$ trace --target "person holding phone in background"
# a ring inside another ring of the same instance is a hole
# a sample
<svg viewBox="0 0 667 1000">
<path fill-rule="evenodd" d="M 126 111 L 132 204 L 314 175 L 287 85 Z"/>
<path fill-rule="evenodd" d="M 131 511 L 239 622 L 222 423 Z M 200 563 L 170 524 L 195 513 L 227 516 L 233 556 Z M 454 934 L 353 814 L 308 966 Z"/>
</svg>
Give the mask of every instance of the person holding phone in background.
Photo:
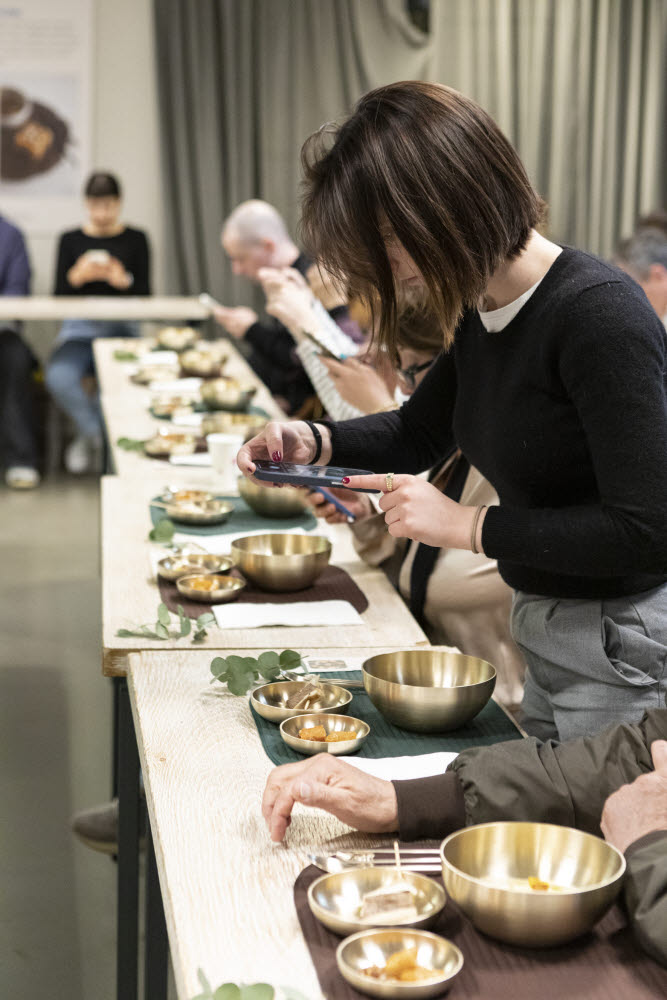
<svg viewBox="0 0 667 1000">
<path fill-rule="evenodd" d="M 83 227 L 66 232 L 59 238 L 54 295 L 117 296 L 150 296 L 150 257 L 148 241 L 145 232 L 126 225 L 121 221 L 122 195 L 120 183 L 113 174 L 97 171 L 90 176 L 84 189 L 87 220 Z M 83 378 L 94 375 L 93 340 L 98 337 L 133 337 L 139 334 L 138 323 L 124 321 L 70 319 L 64 322 L 57 339 L 55 350 L 46 369 L 46 383 L 53 397 L 75 425 L 76 436 L 65 451 L 65 466 L 70 473 L 79 474 L 87 472 L 98 459 L 102 442 L 102 425 L 97 399 L 84 389 Z"/>
<path fill-rule="evenodd" d="M 380 88 L 364 96 L 331 141 L 320 129 L 304 146 L 306 186 L 302 231 L 312 255 L 363 299 L 380 298 L 379 342 L 391 351 L 396 342 L 398 287 L 422 287 L 445 333 L 446 347 L 402 410 L 332 424 L 272 423 L 239 451 L 238 464 L 244 475 L 252 475 L 256 459 L 372 468 L 374 475 L 348 479 L 349 489 L 381 489 L 380 505 L 391 535 L 438 547 L 482 552 L 497 560 L 501 576 L 513 588 L 512 633 L 528 664 L 522 711 L 523 728 L 540 739 L 583 737 L 616 722 L 638 720 L 646 709 L 662 705 L 667 687 L 667 413 L 666 400 L 667 346 L 665 330 L 638 287 L 623 273 L 591 255 L 552 243 L 536 230 L 545 209 L 513 147 L 481 107 L 448 87 L 413 80 Z M 459 504 L 414 474 L 430 466 L 455 445 L 498 491 L 500 506 Z"/>
</svg>

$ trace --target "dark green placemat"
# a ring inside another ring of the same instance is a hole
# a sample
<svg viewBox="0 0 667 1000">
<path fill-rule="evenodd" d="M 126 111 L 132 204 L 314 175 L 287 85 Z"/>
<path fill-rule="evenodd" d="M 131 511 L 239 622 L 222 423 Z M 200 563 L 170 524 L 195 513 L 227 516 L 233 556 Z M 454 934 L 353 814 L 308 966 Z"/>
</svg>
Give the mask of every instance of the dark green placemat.
<svg viewBox="0 0 667 1000">
<path fill-rule="evenodd" d="M 204 526 L 185 524 L 174 522 L 177 533 L 182 533 L 203 536 L 230 533 L 242 533 L 263 529 L 267 532 L 278 532 L 296 528 L 302 528 L 307 531 L 313 531 L 317 526 L 317 519 L 312 513 L 306 512 L 296 517 L 279 519 L 262 517 L 253 512 L 240 497 L 230 497 L 218 496 L 217 499 L 223 499 L 233 504 L 234 512 L 224 524 Z M 150 505 L 151 522 L 155 525 L 167 516 L 164 509 Z"/>
<path fill-rule="evenodd" d="M 522 738 L 520 733 L 500 707 L 491 700 L 473 721 L 459 730 L 441 734 L 419 734 L 399 729 L 386 720 L 375 707 L 363 689 L 352 689 L 353 698 L 347 710 L 347 714 L 367 722 L 371 731 L 365 743 L 354 756 L 370 758 L 413 756 L 437 752 L 458 752 L 476 746 L 487 746 L 502 741 Z M 250 706 L 264 750 L 274 764 L 279 765 L 307 759 L 284 744 L 280 733 L 279 726 L 260 717 Z M 350 679 L 361 679 L 361 671 L 351 671 L 344 676 Z M 321 678 L 326 681 L 326 673 Z"/>
<path fill-rule="evenodd" d="M 237 415 L 256 415 L 267 419 L 271 419 L 270 414 L 262 408 L 251 404 L 246 411 L 230 411 L 218 410 L 208 407 L 202 402 L 196 402 L 193 407 L 193 412 L 204 414 L 222 414 L 232 412 Z M 168 415 L 156 414 L 151 406 L 149 410 L 154 419 L 165 420 L 169 420 L 172 418 Z M 185 431 L 188 428 L 179 428 Z"/>
</svg>

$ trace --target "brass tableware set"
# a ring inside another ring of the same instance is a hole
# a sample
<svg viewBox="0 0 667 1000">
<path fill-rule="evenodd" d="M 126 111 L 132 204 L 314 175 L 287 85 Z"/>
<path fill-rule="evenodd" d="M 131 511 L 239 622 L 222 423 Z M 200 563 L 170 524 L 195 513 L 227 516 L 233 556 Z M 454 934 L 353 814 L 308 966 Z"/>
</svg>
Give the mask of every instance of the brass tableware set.
<svg viewBox="0 0 667 1000">
<path fill-rule="evenodd" d="M 231 376 L 211 379 L 203 384 L 200 391 L 203 403 L 211 410 L 220 410 L 242 412 L 248 409 L 251 401 L 257 390 L 256 386 L 242 383 Z"/>
</svg>

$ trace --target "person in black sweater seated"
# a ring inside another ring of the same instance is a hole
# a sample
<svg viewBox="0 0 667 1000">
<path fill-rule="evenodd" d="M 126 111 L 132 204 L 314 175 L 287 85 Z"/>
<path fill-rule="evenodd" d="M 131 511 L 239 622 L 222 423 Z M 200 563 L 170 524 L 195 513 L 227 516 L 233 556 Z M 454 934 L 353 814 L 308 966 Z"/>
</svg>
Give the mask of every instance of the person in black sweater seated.
<svg viewBox="0 0 667 1000">
<path fill-rule="evenodd" d="M 295 351 L 294 339 L 285 326 L 273 317 L 260 320 L 255 311 L 248 307 L 220 307 L 214 310 L 215 318 L 232 337 L 245 340 L 250 349 L 248 360 L 260 378 L 291 414 L 295 414 L 315 391 Z M 306 278 L 312 263 L 298 248 L 291 238 L 283 219 L 274 207 L 260 199 L 240 203 L 223 224 L 221 239 L 222 245 L 231 263 L 234 275 L 244 277 L 259 284 L 258 272 L 265 267 L 278 268 L 293 267 Z M 347 321 L 347 306 L 342 302 L 328 309 L 335 321 Z"/>
<path fill-rule="evenodd" d="M 501 575 L 514 590 L 511 631 L 528 664 L 521 722 L 529 733 L 543 739 L 585 736 L 615 722 L 633 722 L 664 701 L 667 678 L 667 419 L 666 399 L 667 343 L 665 330 L 637 285 L 623 273 L 587 253 L 554 244 L 536 232 L 543 208 L 513 147 L 479 105 L 445 86 L 405 81 L 366 94 L 328 148 L 320 131 L 304 149 L 307 186 L 302 216 L 306 244 L 335 278 L 344 273 L 361 294 L 378 297 L 381 311 L 379 341 L 391 351 L 396 341 L 396 285 L 422 287 L 448 335 L 445 350 L 401 410 L 334 424 L 272 423 L 238 452 L 240 471 L 251 476 L 256 458 L 367 468 L 378 474 L 353 478 L 348 486 L 379 489 L 390 534 L 436 546 L 480 551 L 497 560 Z M 455 444 L 498 492 L 499 507 L 461 506 L 415 475 Z"/>
<path fill-rule="evenodd" d="M 85 226 L 64 233 L 59 240 L 54 294 L 92 296 L 150 296 L 150 255 L 146 234 L 121 222 L 121 187 L 116 177 L 109 173 L 95 172 L 89 177 L 84 190 L 87 215 Z M 84 389 L 81 379 L 94 374 L 92 340 L 98 337 L 129 337 L 138 335 L 138 324 L 126 321 L 71 319 L 64 322 L 57 339 L 55 350 L 46 369 L 46 383 L 56 402 L 71 417 L 76 429 L 76 436 L 65 452 L 65 467 L 72 473 L 85 473 L 96 460 L 102 440 L 101 419 L 97 400 Z"/>
</svg>

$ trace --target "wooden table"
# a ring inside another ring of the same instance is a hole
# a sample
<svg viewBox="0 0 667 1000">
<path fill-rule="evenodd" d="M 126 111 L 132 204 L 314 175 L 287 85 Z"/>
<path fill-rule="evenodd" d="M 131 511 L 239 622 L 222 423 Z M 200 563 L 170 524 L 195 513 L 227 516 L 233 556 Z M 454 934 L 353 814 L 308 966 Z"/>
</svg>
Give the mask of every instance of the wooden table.
<svg viewBox="0 0 667 1000">
<path fill-rule="evenodd" d="M 153 296 L 147 297 L 129 296 L 0 296 L 0 320 L 57 320 L 74 319 L 148 321 L 190 321 L 207 319 L 211 313 L 210 308 L 201 304 L 197 297 L 172 296 Z"/>
<path fill-rule="evenodd" d="M 119 438 L 145 439 L 171 425 L 169 421 L 154 418 L 149 411 L 152 395 L 150 388 L 132 383 L 129 376 L 135 366 L 131 363 L 115 361 L 114 352 L 118 350 L 140 352 L 148 350 L 145 340 L 100 338 L 94 341 L 94 353 L 102 407 L 112 467 L 118 475 L 125 477 L 163 476 L 172 468 L 162 460 L 153 459 L 135 451 L 126 451 L 116 445 Z M 252 403 L 266 412 L 272 419 L 285 420 L 285 414 L 233 344 L 229 343 L 226 347 L 229 358 L 224 372 L 258 388 Z M 210 478 L 211 470 L 192 467 L 190 481 L 194 483 Z"/>
</svg>

